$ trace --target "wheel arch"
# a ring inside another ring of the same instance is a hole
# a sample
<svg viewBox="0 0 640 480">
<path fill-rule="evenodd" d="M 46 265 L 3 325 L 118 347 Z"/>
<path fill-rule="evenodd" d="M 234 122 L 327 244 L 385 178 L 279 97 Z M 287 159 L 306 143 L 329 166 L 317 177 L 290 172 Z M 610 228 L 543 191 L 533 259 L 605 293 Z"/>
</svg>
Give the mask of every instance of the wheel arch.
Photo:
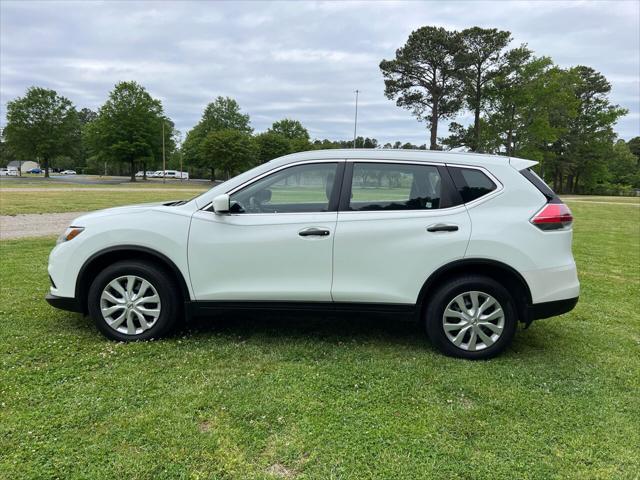
<svg viewBox="0 0 640 480">
<path fill-rule="evenodd" d="M 417 301 L 417 311 L 422 319 L 425 310 L 434 291 L 434 287 L 456 276 L 466 274 L 478 274 L 487 276 L 499 282 L 510 292 L 515 301 L 515 305 L 520 321 L 530 323 L 528 307 L 532 302 L 531 291 L 524 277 L 512 267 L 496 260 L 479 258 L 459 259 L 441 267 L 431 274 L 421 288 Z"/>
<path fill-rule="evenodd" d="M 146 247 L 134 245 L 121 245 L 119 246 L 111 247 L 98 251 L 88 258 L 80 269 L 76 282 L 75 291 L 75 296 L 83 313 L 87 313 L 88 309 L 87 304 L 87 297 L 91 284 L 99 272 L 109 265 L 115 262 L 125 260 L 144 260 L 148 261 L 154 265 L 161 267 L 175 279 L 180 287 L 180 291 L 183 301 L 190 301 L 190 294 L 186 279 L 176 264 L 165 255 L 153 249 Z"/>
</svg>

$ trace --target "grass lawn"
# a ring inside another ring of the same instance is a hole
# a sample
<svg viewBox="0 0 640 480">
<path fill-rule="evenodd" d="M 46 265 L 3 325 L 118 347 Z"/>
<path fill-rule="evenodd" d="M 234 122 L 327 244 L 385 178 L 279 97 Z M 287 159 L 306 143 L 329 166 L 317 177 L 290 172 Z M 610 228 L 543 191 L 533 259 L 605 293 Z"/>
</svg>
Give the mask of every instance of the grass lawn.
<svg viewBox="0 0 640 480">
<path fill-rule="evenodd" d="M 573 312 L 558 318 L 539 321 L 528 330 L 518 332 L 513 346 L 502 357 L 486 362 L 461 361 L 441 356 L 431 347 L 418 326 L 390 318 L 351 317 L 347 318 L 228 316 L 197 323 L 169 340 L 123 345 L 104 340 L 86 318 L 50 308 L 42 299 L 47 289 L 46 257 L 55 239 L 8 241 L 0 242 L 0 478 L 146 478 L 151 479 L 202 478 L 427 478 L 460 479 L 637 478 L 640 470 L 640 278 L 640 209 L 634 206 L 574 203 L 576 256 L 582 283 L 581 301 Z"/>
<path fill-rule="evenodd" d="M 14 191 L 10 189 L 0 189 L 0 215 L 12 215 L 26 213 L 46 213 L 84 211 L 94 210 L 130 204 L 170 200 L 188 199 L 201 193 L 204 189 L 179 189 L 173 188 L 166 191 L 145 191 L 145 187 L 140 187 L 138 191 L 124 190 L 120 192 L 113 189 L 89 189 L 77 191 L 63 191 L 57 188 L 52 188 L 46 191 Z"/>
</svg>

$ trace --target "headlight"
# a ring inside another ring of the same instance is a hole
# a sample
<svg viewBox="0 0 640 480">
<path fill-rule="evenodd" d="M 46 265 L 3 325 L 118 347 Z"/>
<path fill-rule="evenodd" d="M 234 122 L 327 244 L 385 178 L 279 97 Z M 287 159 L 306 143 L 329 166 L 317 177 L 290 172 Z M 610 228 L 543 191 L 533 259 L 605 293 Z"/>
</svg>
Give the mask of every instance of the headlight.
<svg viewBox="0 0 640 480">
<path fill-rule="evenodd" d="M 71 240 L 77 236 L 84 231 L 84 227 L 70 226 L 65 231 L 58 239 L 56 243 L 57 244 L 63 243 L 63 242 Z"/>
</svg>

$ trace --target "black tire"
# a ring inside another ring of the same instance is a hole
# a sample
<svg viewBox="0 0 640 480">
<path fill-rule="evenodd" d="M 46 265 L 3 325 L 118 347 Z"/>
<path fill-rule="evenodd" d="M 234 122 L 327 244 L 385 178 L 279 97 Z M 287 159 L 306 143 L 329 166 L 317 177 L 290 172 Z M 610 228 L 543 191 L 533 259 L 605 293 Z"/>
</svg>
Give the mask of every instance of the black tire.
<svg viewBox="0 0 640 480">
<path fill-rule="evenodd" d="M 163 269 L 144 261 L 128 260 L 114 263 L 106 268 L 97 275 L 88 292 L 88 310 L 98 329 L 109 339 L 120 341 L 137 341 L 163 337 L 169 333 L 177 322 L 181 315 L 181 296 L 179 287 L 171 276 Z M 148 281 L 156 290 L 161 302 L 160 314 L 150 328 L 133 335 L 121 332 L 111 327 L 102 315 L 101 306 L 101 295 L 106 286 L 112 281 L 121 276 L 133 275 Z"/>
<path fill-rule="evenodd" d="M 435 291 L 428 301 L 424 319 L 427 333 L 431 341 L 440 351 L 449 356 L 474 360 L 491 358 L 499 354 L 511 343 L 517 327 L 517 316 L 513 298 L 507 289 L 492 278 L 480 275 L 463 275 L 449 280 Z M 492 296 L 498 301 L 504 314 L 504 325 L 501 335 L 492 345 L 480 350 L 474 351 L 466 350 L 455 345 L 446 335 L 443 324 L 443 316 L 446 307 L 459 295 L 471 291 L 478 291 Z"/>
</svg>

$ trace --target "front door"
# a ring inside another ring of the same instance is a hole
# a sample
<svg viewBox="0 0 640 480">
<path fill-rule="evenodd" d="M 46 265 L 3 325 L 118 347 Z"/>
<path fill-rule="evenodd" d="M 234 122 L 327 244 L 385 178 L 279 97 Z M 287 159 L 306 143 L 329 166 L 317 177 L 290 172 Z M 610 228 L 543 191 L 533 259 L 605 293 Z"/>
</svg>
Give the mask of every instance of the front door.
<svg viewBox="0 0 640 480">
<path fill-rule="evenodd" d="M 300 164 L 284 168 L 268 174 L 230 193 L 231 211 L 227 214 L 217 214 L 208 210 L 197 211 L 193 216 L 190 229 L 188 257 L 192 286 L 197 300 L 258 301 L 331 301 L 331 290 L 333 243 L 337 218 L 337 177 L 344 162 L 332 161 Z"/>
</svg>

